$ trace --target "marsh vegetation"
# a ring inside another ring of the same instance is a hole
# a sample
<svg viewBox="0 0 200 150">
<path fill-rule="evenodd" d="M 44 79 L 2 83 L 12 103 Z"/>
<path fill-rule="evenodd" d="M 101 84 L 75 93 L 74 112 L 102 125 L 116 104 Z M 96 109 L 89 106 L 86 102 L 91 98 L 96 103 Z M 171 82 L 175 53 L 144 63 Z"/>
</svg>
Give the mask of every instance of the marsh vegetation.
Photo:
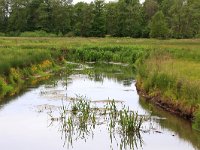
<svg viewBox="0 0 200 150">
<path fill-rule="evenodd" d="M 2 102 L 8 97 L 13 96 L 29 86 L 33 87 L 39 83 L 50 78 L 51 82 L 49 88 L 55 87 L 60 82 L 52 80 L 60 78 L 66 81 L 61 84 L 66 87 L 70 85 L 74 78 L 80 78 L 81 74 L 85 75 L 94 82 L 103 83 L 105 80 L 110 78 L 126 87 L 133 85 L 135 78 L 137 81 L 137 88 L 145 93 L 145 96 L 149 99 L 157 97 L 159 101 L 154 101 L 166 104 L 185 117 L 194 121 L 193 128 L 199 129 L 199 95 L 200 91 L 199 76 L 199 53 L 200 43 L 198 39 L 186 40 L 166 40 L 144 39 L 118 38 L 37 38 L 0 38 L 1 47 L 0 48 L 1 56 L 0 63 L 0 97 Z M 137 114 L 130 109 L 117 109 L 115 119 L 117 120 L 112 120 L 114 116 L 110 116 L 111 112 L 107 111 L 106 114 L 100 117 L 109 117 L 111 122 L 107 122 L 103 126 L 107 125 L 115 131 L 117 139 L 124 139 L 123 144 L 136 146 L 137 141 L 134 145 L 130 143 L 139 138 L 139 134 L 134 127 L 138 125 L 136 120 L 140 119 L 141 113 Z M 96 132 L 98 125 L 92 126 L 98 122 L 98 114 L 103 113 L 101 109 L 95 109 L 90 105 L 95 102 L 83 101 L 84 105 L 80 103 L 74 103 L 74 107 L 69 109 L 75 110 L 72 113 L 67 109 L 63 116 L 65 116 L 64 120 L 60 119 L 52 119 L 55 124 L 64 123 L 68 129 L 66 122 L 76 121 L 71 124 L 78 124 L 86 118 L 86 125 L 89 125 L 90 132 Z M 58 99 L 62 100 L 66 93 L 62 92 L 59 95 L 49 96 L 44 92 L 40 93 L 45 98 L 54 100 Z M 133 86 L 132 89 L 124 89 L 127 93 L 136 91 Z M 126 100 L 123 98 L 114 98 L 116 102 Z M 87 115 L 79 116 L 82 108 Z M 129 129 L 134 131 L 132 134 L 138 133 L 129 137 Z M 106 100 L 109 96 L 97 100 L 93 99 L 92 101 Z M 114 96 L 118 93 L 110 91 Z M 69 98 L 72 102 L 75 96 Z M 67 79 L 71 74 L 72 80 Z M 68 61 L 76 61 L 76 63 L 66 62 Z M 78 62 L 86 63 L 81 65 Z M 106 132 L 111 131 L 106 128 Z M 74 91 L 78 90 L 74 87 Z M 79 83 L 77 87 L 81 86 Z M 59 93 L 59 90 L 55 92 Z M 126 95 L 124 92 L 122 95 Z"/>
<path fill-rule="evenodd" d="M 107 100 L 103 101 L 104 107 L 98 108 L 100 107 L 95 107 L 94 102 L 89 100 L 85 97 L 80 96 L 75 98 L 68 105 L 64 104 L 60 107 L 59 107 L 57 116 L 53 112 L 48 112 L 51 121 L 50 126 L 56 122 L 59 122 L 59 130 L 61 133 L 64 140 L 64 145 L 66 144 L 68 148 L 73 146 L 73 142 L 79 140 L 83 140 L 87 141 L 88 137 L 95 136 L 94 132 L 96 128 L 100 128 L 105 125 L 108 131 L 107 131 L 110 135 L 110 144 L 116 136 L 116 134 L 119 134 L 121 139 L 120 143 L 118 143 L 120 149 L 127 149 L 127 147 L 133 149 L 138 147 L 142 147 L 142 138 L 140 132 L 148 132 L 146 128 L 145 131 L 142 127 L 143 122 L 148 120 L 146 116 L 141 116 L 137 113 L 130 110 L 124 106 L 120 109 L 116 108 L 120 106 L 115 100 Z"/>
<path fill-rule="evenodd" d="M 61 63 L 64 64 L 65 59 L 74 61 L 85 62 L 121 62 L 131 64 L 133 71 L 134 69 L 137 73 L 138 88 L 145 91 L 149 96 L 161 96 L 163 102 L 173 106 L 173 108 L 185 113 L 184 115 L 190 118 L 194 117 L 199 108 L 199 68 L 199 39 L 187 40 L 160 40 L 146 39 L 116 38 L 103 38 L 105 39 L 89 38 L 87 39 L 81 38 L 6 38 L 0 38 L 1 47 L 0 50 L 1 51 L 0 68 L 1 75 L 0 80 L 0 97 L 5 97 L 10 95 L 14 95 L 20 91 L 25 79 L 36 77 L 43 77 L 49 75 L 49 70 L 58 70 Z"/>
</svg>

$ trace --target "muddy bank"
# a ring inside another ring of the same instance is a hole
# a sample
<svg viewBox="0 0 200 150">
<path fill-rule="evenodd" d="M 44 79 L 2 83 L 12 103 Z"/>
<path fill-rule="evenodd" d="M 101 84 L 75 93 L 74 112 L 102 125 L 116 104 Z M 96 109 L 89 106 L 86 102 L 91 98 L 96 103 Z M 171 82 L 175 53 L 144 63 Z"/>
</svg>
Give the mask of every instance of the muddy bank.
<svg viewBox="0 0 200 150">
<path fill-rule="evenodd" d="M 144 90 L 141 85 L 143 84 L 140 82 L 136 82 L 136 88 L 138 93 L 141 97 L 145 98 L 145 100 L 150 102 L 154 104 L 171 113 L 186 119 L 190 121 L 193 121 L 194 119 L 194 114 L 197 109 L 197 107 L 193 106 L 187 106 L 176 101 L 171 100 L 169 99 L 163 98 L 161 94 L 159 92 L 155 93 L 157 94 L 151 95 Z"/>
</svg>

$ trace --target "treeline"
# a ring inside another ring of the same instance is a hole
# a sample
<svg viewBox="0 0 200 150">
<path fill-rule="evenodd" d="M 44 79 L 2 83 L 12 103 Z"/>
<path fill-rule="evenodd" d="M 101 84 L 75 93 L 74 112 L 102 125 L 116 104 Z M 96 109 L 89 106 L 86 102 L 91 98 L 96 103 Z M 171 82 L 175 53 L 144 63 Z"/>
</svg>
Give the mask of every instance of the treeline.
<svg viewBox="0 0 200 150">
<path fill-rule="evenodd" d="M 102 0 L 96 0 L 89 4 L 81 2 L 73 5 L 70 1 L 62 0 L 0 0 L 0 31 L 2 35 L 18 36 L 21 33 L 28 31 L 32 32 L 35 31 L 44 31 L 55 34 L 59 36 L 73 36 L 96 37 L 103 37 L 107 35 L 119 37 L 131 37 L 138 38 L 142 37 L 146 38 L 150 37 L 163 38 L 185 38 L 200 37 L 200 0 L 147 0 L 142 4 L 137 0 L 120 0 L 117 2 L 106 3 Z"/>
</svg>

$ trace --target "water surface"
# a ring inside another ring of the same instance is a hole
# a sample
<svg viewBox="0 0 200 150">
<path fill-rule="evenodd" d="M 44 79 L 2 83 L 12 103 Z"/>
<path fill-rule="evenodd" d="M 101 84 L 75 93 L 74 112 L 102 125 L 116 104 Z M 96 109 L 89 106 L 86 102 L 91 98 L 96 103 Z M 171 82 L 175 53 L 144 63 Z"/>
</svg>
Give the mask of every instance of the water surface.
<svg viewBox="0 0 200 150">
<path fill-rule="evenodd" d="M 55 150 L 73 149 L 74 150 L 87 150 L 91 149 L 101 150 L 134 149 L 155 150 L 159 149 L 166 150 L 175 150 L 179 149 L 184 150 L 189 150 L 200 149 L 200 133 L 193 130 L 189 122 L 166 112 L 148 103 L 142 99 L 140 101 L 136 90 L 133 69 L 130 67 L 123 65 L 90 64 L 89 67 L 82 66 L 78 68 L 72 73 L 70 75 L 66 74 L 51 79 L 38 87 L 30 88 L 23 94 L 6 102 L 7 103 L 1 102 L 0 111 L 0 146 L 2 150 Z M 109 127 L 104 123 L 96 125 L 95 128 L 90 128 L 85 132 L 75 125 L 76 131 L 72 135 L 66 134 L 67 130 L 63 130 L 63 124 L 58 120 L 52 120 L 51 115 L 60 116 L 59 108 L 64 105 L 68 105 L 73 99 L 80 96 L 92 101 L 95 106 L 103 108 L 107 100 L 115 100 L 119 109 L 123 105 L 143 116 L 151 116 L 149 120 L 144 123 L 140 138 L 135 140 L 131 137 L 122 136 L 121 134 L 117 132 L 111 135 L 108 129 Z M 82 70 L 83 67 L 87 69 Z"/>
</svg>

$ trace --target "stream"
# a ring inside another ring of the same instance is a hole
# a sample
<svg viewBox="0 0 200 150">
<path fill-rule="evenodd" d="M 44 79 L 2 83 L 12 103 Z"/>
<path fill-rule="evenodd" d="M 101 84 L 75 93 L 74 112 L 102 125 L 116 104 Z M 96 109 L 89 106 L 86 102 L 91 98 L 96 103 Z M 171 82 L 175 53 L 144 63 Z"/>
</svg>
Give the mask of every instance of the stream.
<svg viewBox="0 0 200 150">
<path fill-rule="evenodd" d="M 0 148 L 3 150 L 84 150 L 129 150 L 133 149 L 146 150 L 196 150 L 200 149 L 200 132 L 193 130 L 191 123 L 181 118 L 164 111 L 158 107 L 151 104 L 139 97 L 135 86 L 134 73 L 132 67 L 125 64 L 88 63 L 84 65 L 79 65 L 69 73 L 64 73 L 57 76 L 53 77 L 37 86 L 29 87 L 26 91 L 11 99 L 0 102 Z M 76 114 L 71 114 L 69 105 L 79 98 L 90 101 L 93 108 L 98 108 L 98 110 L 104 110 L 105 105 L 110 102 L 114 101 L 118 109 L 127 108 L 146 118 L 143 124 L 139 135 L 130 135 L 122 134 L 115 121 L 114 126 L 110 127 L 108 121 L 101 113 L 97 114 L 96 119 L 94 124 L 88 123 L 81 127 Z M 67 115 L 71 115 L 73 122 L 72 129 L 66 125 L 67 120 L 60 119 L 62 114 L 61 112 L 62 108 L 66 108 Z"/>
</svg>

